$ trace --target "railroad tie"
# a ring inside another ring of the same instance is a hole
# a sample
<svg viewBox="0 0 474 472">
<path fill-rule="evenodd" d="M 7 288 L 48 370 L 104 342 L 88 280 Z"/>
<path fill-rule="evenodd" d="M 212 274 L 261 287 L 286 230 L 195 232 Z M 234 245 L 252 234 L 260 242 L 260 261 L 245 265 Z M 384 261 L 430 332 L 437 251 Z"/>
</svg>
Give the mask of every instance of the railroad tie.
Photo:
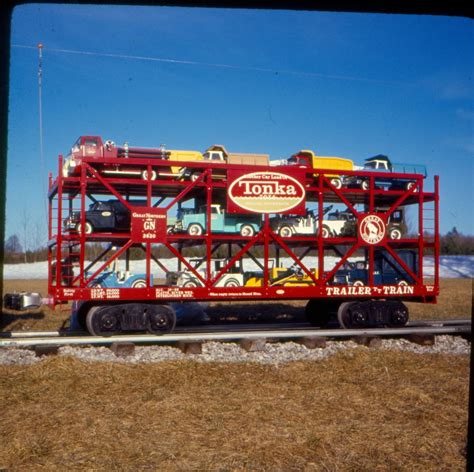
<svg viewBox="0 0 474 472">
<path fill-rule="evenodd" d="M 110 345 L 110 350 L 114 353 L 116 357 L 123 357 L 121 358 L 128 357 L 134 355 L 135 351 L 135 345 L 134 343 L 126 342 L 115 342 Z"/>
</svg>

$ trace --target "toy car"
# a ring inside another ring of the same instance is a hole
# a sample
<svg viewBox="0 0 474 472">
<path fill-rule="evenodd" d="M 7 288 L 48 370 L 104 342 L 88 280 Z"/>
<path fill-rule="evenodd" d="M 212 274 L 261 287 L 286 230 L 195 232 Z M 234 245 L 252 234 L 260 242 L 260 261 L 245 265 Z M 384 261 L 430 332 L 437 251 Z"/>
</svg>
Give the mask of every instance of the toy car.
<svg viewBox="0 0 474 472">
<path fill-rule="evenodd" d="M 281 237 L 290 237 L 294 235 L 310 235 L 319 234 L 319 216 L 312 210 L 307 210 L 306 215 L 302 216 L 289 216 L 285 215 L 277 216 L 271 219 L 271 226 Z M 330 205 L 324 209 L 323 215 L 327 215 L 322 221 L 322 237 L 325 238 L 343 236 L 355 236 L 356 220 L 354 214 L 348 210 L 343 211 L 337 210 L 330 212 L 334 205 Z M 352 225 L 346 225 L 348 221 Z"/>
<path fill-rule="evenodd" d="M 379 155 L 366 159 L 362 170 L 366 172 L 373 172 L 375 176 L 374 183 L 376 188 L 386 188 L 392 190 L 410 189 L 416 183 L 413 179 L 387 176 L 377 176 L 378 173 L 402 173 L 421 174 L 425 178 L 427 175 L 426 167 L 421 165 L 407 164 L 398 164 L 392 163 L 388 157 L 384 155 Z M 359 187 L 365 190 L 369 190 L 370 180 L 368 176 L 353 175 L 351 176 L 346 176 L 344 180 L 344 184 L 349 187 Z"/>
<path fill-rule="evenodd" d="M 167 165 L 167 161 L 178 162 L 200 161 L 204 158 L 199 151 L 179 150 L 166 150 L 163 145 L 158 148 L 130 147 L 127 142 L 122 146 L 118 146 L 110 140 L 103 142 L 101 136 L 80 136 L 71 149 L 64 162 L 62 172 L 64 178 L 80 176 L 83 158 L 90 158 L 89 162 L 92 167 L 102 174 L 113 177 L 136 177 L 146 180 L 154 180 L 158 178 L 168 178 L 181 179 L 186 171 L 185 167 L 178 165 Z M 154 165 L 149 176 L 147 168 L 134 162 L 137 159 L 152 159 Z M 115 159 L 120 162 L 111 163 L 109 159 Z"/>
<path fill-rule="evenodd" d="M 211 213 L 211 227 L 213 233 L 229 233 L 233 234 L 238 233 L 242 236 L 247 237 L 254 236 L 260 229 L 262 223 L 262 219 L 261 215 L 253 214 L 249 215 L 233 214 L 229 214 L 218 204 L 212 204 L 210 209 Z M 181 209 L 178 213 L 177 219 L 174 227 L 168 228 L 168 232 L 186 232 L 190 235 L 199 236 L 207 231 L 207 215 L 206 206 L 200 206 L 197 210 L 191 209 Z"/>
<path fill-rule="evenodd" d="M 218 287 L 232 287 L 243 286 L 245 277 L 241 267 L 241 262 L 239 259 L 229 270 L 229 271 L 221 276 L 214 286 Z M 176 285 L 182 287 L 194 287 L 203 286 L 201 280 L 194 275 L 190 270 L 186 269 L 178 272 L 169 272 L 167 275 L 167 284 Z M 211 276 L 213 277 L 229 262 L 228 259 L 215 259 L 211 260 L 212 266 Z M 207 275 L 205 268 L 199 268 L 204 259 L 190 259 L 189 262 L 204 279 L 206 279 Z"/>
<path fill-rule="evenodd" d="M 144 288 L 147 286 L 146 281 L 146 274 L 133 274 L 128 271 L 124 271 L 116 270 L 116 264 L 114 263 L 112 269 L 107 269 L 100 273 L 89 285 L 90 287 L 111 288 Z M 153 275 L 150 275 L 150 285 L 153 285 Z M 87 273 L 86 272 L 86 277 L 93 274 Z"/>
<path fill-rule="evenodd" d="M 107 201 L 98 201 L 90 205 L 88 210 L 85 213 L 85 217 L 84 234 L 90 234 L 96 232 L 130 232 L 130 210 L 119 200 L 109 200 Z M 73 230 L 82 233 L 81 216 L 81 211 L 73 211 L 68 218 L 64 220 L 65 229 L 69 230 Z M 133 206 L 146 206 L 146 200 L 137 200 L 128 202 Z"/>
<path fill-rule="evenodd" d="M 405 272 L 398 262 L 390 254 L 381 251 L 377 251 L 374 256 L 374 285 L 411 285 L 415 282 L 411 276 Z M 357 262 L 337 271 L 334 278 L 334 283 L 344 285 L 367 285 L 369 280 L 369 270 L 367 266 L 364 262 Z M 415 275 L 418 273 L 418 256 L 416 251 L 410 250 L 399 250 L 397 255 Z"/>
<path fill-rule="evenodd" d="M 268 285 L 271 286 L 306 286 L 315 285 L 313 279 L 303 272 L 299 266 L 295 265 L 289 268 L 281 267 L 273 267 L 269 270 Z M 263 274 L 250 277 L 245 284 L 246 287 L 261 287 L 264 281 Z M 318 274 L 317 269 L 312 269 L 312 272 L 316 278 Z"/>
<path fill-rule="evenodd" d="M 395 240 L 401 239 L 405 231 L 404 218 L 404 210 L 400 208 L 391 213 L 388 218 L 387 231 L 388 239 Z M 352 212 L 348 211 L 340 212 L 336 217 L 335 213 L 329 215 L 329 220 L 333 214 L 333 217 L 342 221 L 342 226 L 339 235 L 345 237 L 353 237 L 357 235 L 357 221 Z M 388 210 L 385 208 L 380 208 L 375 210 L 376 213 L 383 213 Z"/>
<path fill-rule="evenodd" d="M 318 177 L 320 170 L 325 170 L 352 171 L 354 167 L 353 161 L 349 159 L 337 157 L 316 156 L 314 152 L 310 150 L 302 150 L 290 157 L 287 163 L 288 165 L 292 165 L 309 168 L 314 170 L 314 176 Z M 328 178 L 333 186 L 338 189 L 342 188 L 344 182 L 340 174 L 330 174 L 324 173 L 325 177 Z"/>
</svg>

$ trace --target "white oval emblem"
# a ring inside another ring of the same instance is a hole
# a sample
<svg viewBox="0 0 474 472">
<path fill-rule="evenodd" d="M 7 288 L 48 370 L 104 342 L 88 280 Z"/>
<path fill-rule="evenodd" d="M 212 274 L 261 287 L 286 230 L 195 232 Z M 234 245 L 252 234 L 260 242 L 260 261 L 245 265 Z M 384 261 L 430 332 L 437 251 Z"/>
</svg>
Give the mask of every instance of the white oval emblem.
<svg viewBox="0 0 474 472">
<path fill-rule="evenodd" d="M 360 222 L 359 225 L 359 234 L 363 241 L 367 243 L 372 245 L 377 244 L 384 239 L 386 231 L 386 227 L 384 221 L 378 216 L 374 214 L 365 216 Z"/>
<path fill-rule="evenodd" d="M 276 172 L 253 172 L 255 173 L 245 174 L 233 181 L 228 190 L 228 196 L 236 205 L 245 210 L 258 213 L 276 213 L 285 212 L 294 208 L 300 204 L 305 198 L 305 190 L 302 184 L 294 178 L 288 175 Z"/>
<path fill-rule="evenodd" d="M 282 289 L 278 289 L 277 291 L 276 289 L 276 294 L 281 295 L 283 295 L 285 292 L 286 291 Z"/>
</svg>

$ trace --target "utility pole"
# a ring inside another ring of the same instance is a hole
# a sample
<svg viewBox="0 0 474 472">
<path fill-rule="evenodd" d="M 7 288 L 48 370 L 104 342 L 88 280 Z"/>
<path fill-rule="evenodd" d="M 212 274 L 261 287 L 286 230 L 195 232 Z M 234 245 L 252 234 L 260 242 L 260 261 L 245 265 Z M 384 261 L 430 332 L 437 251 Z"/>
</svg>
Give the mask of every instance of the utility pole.
<svg viewBox="0 0 474 472">
<path fill-rule="evenodd" d="M 47 207 L 45 199 L 46 197 L 45 184 L 44 184 L 46 176 L 44 160 L 43 137 L 43 128 L 42 105 L 42 54 L 43 44 L 38 42 L 38 92 L 39 114 L 39 129 L 40 151 L 40 160 L 41 178 L 43 193 L 43 200 L 45 216 L 45 221 L 47 218 Z"/>
</svg>

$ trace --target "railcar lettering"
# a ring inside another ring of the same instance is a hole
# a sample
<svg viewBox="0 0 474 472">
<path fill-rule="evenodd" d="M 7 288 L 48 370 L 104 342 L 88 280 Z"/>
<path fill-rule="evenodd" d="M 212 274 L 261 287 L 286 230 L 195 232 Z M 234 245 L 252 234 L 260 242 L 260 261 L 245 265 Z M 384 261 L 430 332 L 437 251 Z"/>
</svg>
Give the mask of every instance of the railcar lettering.
<svg viewBox="0 0 474 472">
<path fill-rule="evenodd" d="M 158 298 L 193 298 L 193 292 L 188 290 L 181 290 L 178 288 L 157 288 L 155 292 L 155 297 Z"/>
<path fill-rule="evenodd" d="M 331 296 L 358 296 L 379 294 L 388 295 L 410 295 L 414 294 L 414 287 L 405 285 L 400 285 L 398 286 L 384 286 L 380 287 L 358 286 L 340 286 L 326 287 L 326 295 Z"/>
<path fill-rule="evenodd" d="M 133 218 L 150 219 L 154 220 L 159 219 L 164 219 L 166 218 L 166 214 L 152 213 L 147 212 L 143 213 L 140 213 L 135 211 L 131 213 Z"/>
<path fill-rule="evenodd" d="M 66 297 L 71 297 L 75 295 L 75 290 L 73 289 L 63 289 L 63 296 Z"/>
<path fill-rule="evenodd" d="M 326 294 L 330 296 L 336 296 L 359 295 L 371 295 L 371 287 L 361 286 L 352 286 L 344 287 L 346 286 L 340 287 L 335 286 L 333 287 L 326 287 Z"/>
<path fill-rule="evenodd" d="M 104 299 L 105 297 L 106 292 L 105 289 L 99 288 L 94 288 L 92 289 L 91 290 L 91 298 L 96 299 Z"/>
<path fill-rule="evenodd" d="M 215 297 L 245 297 L 260 297 L 262 293 L 258 292 L 218 292 L 210 291 L 208 296 Z"/>
<path fill-rule="evenodd" d="M 143 239 L 155 239 L 157 236 L 157 234 L 155 233 L 143 233 L 142 236 Z"/>
<path fill-rule="evenodd" d="M 383 287 L 383 291 L 385 295 L 398 295 L 413 294 L 415 289 L 411 286 L 403 285 L 399 285 L 401 286 L 385 286 Z"/>
<path fill-rule="evenodd" d="M 111 299 L 119 299 L 120 297 L 120 289 L 106 289 L 106 298 Z"/>
<path fill-rule="evenodd" d="M 144 230 L 155 230 L 156 228 L 156 222 L 151 219 L 146 219 L 143 225 Z"/>
</svg>

